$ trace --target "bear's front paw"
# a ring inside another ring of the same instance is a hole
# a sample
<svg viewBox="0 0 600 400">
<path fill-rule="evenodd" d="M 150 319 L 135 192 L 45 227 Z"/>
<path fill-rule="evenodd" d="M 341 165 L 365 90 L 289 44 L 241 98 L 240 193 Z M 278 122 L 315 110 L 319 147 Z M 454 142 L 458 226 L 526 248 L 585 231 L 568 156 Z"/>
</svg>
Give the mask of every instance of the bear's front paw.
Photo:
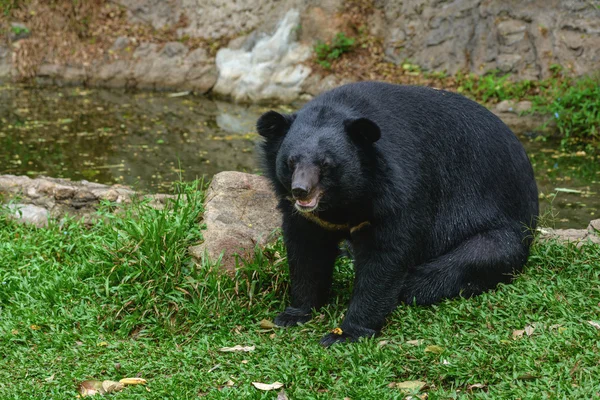
<svg viewBox="0 0 600 400">
<path fill-rule="evenodd" d="M 299 324 L 302 324 L 308 321 L 312 318 L 311 312 L 307 311 L 297 308 L 291 307 L 287 307 L 284 312 L 281 313 L 275 318 L 274 323 L 277 325 L 282 327 L 295 326 Z"/>
<path fill-rule="evenodd" d="M 330 333 L 326 335 L 321 339 L 320 344 L 325 347 L 328 347 L 335 343 L 351 342 L 355 342 L 361 337 L 374 337 L 379 333 L 376 331 L 368 328 L 360 327 L 356 328 L 347 328 L 343 330 L 340 328 L 336 328 Z"/>
</svg>

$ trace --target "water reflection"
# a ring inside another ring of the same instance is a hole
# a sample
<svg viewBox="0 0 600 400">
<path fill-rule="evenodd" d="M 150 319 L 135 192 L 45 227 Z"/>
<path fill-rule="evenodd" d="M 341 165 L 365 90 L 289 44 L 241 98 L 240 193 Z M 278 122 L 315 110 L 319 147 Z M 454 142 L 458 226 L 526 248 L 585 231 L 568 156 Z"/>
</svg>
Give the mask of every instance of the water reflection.
<svg viewBox="0 0 600 400">
<path fill-rule="evenodd" d="M 228 170 L 259 172 L 255 157 L 257 137 L 254 131 L 255 120 L 269 107 L 250 105 L 238 105 L 192 95 L 142 92 L 128 93 L 124 91 L 77 88 L 27 88 L 15 86 L 0 87 L 0 174 L 44 175 L 105 183 L 120 183 L 152 191 L 168 191 L 172 182 L 179 179 L 190 180 L 204 176 L 209 178 L 219 171 Z M 523 141 L 533 162 L 539 187 L 544 196 L 541 201 L 543 213 L 551 204 L 558 215 L 554 221 L 557 227 L 585 227 L 590 219 L 600 218 L 600 164 L 597 156 L 579 153 L 565 154 L 557 151 L 557 144 L 534 141 L 523 137 Z M 556 192 L 555 188 L 568 189 Z"/>
</svg>

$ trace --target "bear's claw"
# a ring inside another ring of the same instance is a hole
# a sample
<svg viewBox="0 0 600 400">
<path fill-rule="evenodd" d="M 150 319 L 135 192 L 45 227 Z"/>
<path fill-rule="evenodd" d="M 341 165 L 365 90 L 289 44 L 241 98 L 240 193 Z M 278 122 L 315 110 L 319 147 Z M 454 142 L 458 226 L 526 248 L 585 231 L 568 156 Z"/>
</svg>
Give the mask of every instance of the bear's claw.
<svg viewBox="0 0 600 400">
<path fill-rule="evenodd" d="M 284 312 L 281 313 L 275 318 L 274 323 L 279 326 L 283 327 L 294 326 L 308 322 L 312 317 L 311 313 L 297 308 L 291 307 L 287 307 Z"/>
</svg>

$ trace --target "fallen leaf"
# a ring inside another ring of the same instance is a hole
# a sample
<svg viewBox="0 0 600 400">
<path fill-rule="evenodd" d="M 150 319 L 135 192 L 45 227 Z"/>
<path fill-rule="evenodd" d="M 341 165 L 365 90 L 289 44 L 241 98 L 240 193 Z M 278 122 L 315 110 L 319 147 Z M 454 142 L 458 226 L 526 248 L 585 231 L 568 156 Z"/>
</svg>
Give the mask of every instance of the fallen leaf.
<svg viewBox="0 0 600 400">
<path fill-rule="evenodd" d="M 259 324 L 260 328 L 266 330 L 274 329 L 277 326 L 271 321 L 266 319 L 262 319 Z"/>
<path fill-rule="evenodd" d="M 424 350 L 425 352 L 429 352 L 437 354 L 440 354 L 444 352 L 446 350 L 442 347 L 437 345 L 428 345 Z"/>
<path fill-rule="evenodd" d="M 281 390 L 278 394 L 276 400 L 289 400 L 284 390 Z"/>
<path fill-rule="evenodd" d="M 252 385 L 256 388 L 260 390 L 267 391 L 278 389 L 283 387 L 284 385 L 283 384 L 279 382 L 275 382 L 271 384 L 267 384 L 258 382 L 252 382 Z"/>
<path fill-rule="evenodd" d="M 600 329 L 600 323 L 599 323 L 595 321 L 589 320 L 591 321 L 588 321 L 589 324 L 597 329 Z"/>
<path fill-rule="evenodd" d="M 524 330 L 526 335 L 529 336 L 531 336 L 535 330 L 535 327 L 532 325 L 527 325 Z"/>
<path fill-rule="evenodd" d="M 52 374 L 50 377 L 43 379 L 47 382 L 52 382 L 54 380 L 55 376 L 55 374 Z"/>
<path fill-rule="evenodd" d="M 385 346 L 390 343 L 389 342 L 388 340 L 383 340 L 379 342 L 378 341 L 378 346 L 381 347 Z"/>
<path fill-rule="evenodd" d="M 35 330 L 39 330 L 42 328 L 39 326 L 34 324 L 30 326 L 30 329 Z"/>
<path fill-rule="evenodd" d="M 406 342 L 407 344 L 415 346 L 419 346 L 423 344 L 424 342 L 424 340 L 420 339 L 418 340 L 411 340 Z"/>
<path fill-rule="evenodd" d="M 79 387 L 79 393 L 80 393 L 82 397 L 91 396 L 102 393 L 102 383 L 101 381 L 93 380 L 88 380 L 82 382 Z"/>
<path fill-rule="evenodd" d="M 120 391 L 124 388 L 125 385 L 123 383 L 109 380 L 104 380 L 102 383 L 102 389 L 103 393 L 101 394 L 107 393 L 111 393 L 115 392 Z"/>
<path fill-rule="evenodd" d="M 479 384 L 473 384 L 468 386 L 467 389 L 471 391 L 474 389 L 484 389 L 488 386 L 487 385 L 478 383 Z"/>
<path fill-rule="evenodd" d="M 119 381 L 121 383 L 125 385 L 140 385 L 140 384 L 144 385 L 148 382 L 145 379 L 141 378 L 133 377 L 135 378 L 124 378 Z"/>
<path fill-rule="evenodd" d="M 515 330 L 512 332 L 512 336 L 515 340 L 522 337 L 525 332 L 525 330 Z"/>
<path fill-rule="evenodd" d="M 341 328 L 337 327 L 335 328 L 330 332 L 336 335 L 341 335 L 343 334 L 343 330 Z"/>
<path fill-rule="evenodd" d="M 224 352 L 249 352 L 254 351 L 256 347 L 254 345 L 252 346 L 245 346 L 237 345 L 233 347 L 224 347 L 219 349 L 219 351 Z"/>
<path fill-rule="evenodd" d="M 412 380 L 414 381 L 408 381 L 393 383 L 387 386 L 392 387 L 398 389 L 405 392 L 417 392 L 419 391 L 426 386 L 426 382 L 421 381 L 417 380 Z"/>
<path fill-rule="evenodd" d="M 100 347 L 104 347 L 108 346 L 108 342 L 104 341 L 102 341 L 96 344 L 98 345 L 96 346 Z"/>
</svg>

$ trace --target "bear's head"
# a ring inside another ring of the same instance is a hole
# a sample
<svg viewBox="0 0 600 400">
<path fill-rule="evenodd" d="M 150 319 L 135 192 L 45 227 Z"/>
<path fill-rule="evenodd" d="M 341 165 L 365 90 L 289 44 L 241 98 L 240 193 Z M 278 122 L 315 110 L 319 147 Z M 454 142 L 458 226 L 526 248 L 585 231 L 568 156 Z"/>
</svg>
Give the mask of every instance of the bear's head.
<svg viewBox="0 0 600 400">
<path fill-rule="evenodd" d="M 289 198 L 299 212 L 308 213 L 316 211 L 335 210 L 341 211 L 368 199 L 373 169 L 366 165 L 372 162 L 375 156 L 375 142 L 380 139 L 381 132 L 377 124 L 369 119 L 361 117 L 341 116 L 323 109 L 310 110 L 304 109 L 296 114 L 286 115 L 271 111 L 264 114 L 257 120 L 257 132 L 266 139 L 263 145 L 263 159 L 265 172 L 272 181 L 279 196 Z"/>
</svg>

